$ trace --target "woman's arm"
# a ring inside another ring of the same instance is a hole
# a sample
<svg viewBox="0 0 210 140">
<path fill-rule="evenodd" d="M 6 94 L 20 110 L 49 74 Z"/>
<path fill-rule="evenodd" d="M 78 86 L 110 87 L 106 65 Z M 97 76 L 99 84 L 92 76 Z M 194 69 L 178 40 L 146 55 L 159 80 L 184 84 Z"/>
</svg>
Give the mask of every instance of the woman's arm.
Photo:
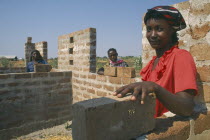
<svg viewBox="0 0 210 140">
<path fill-rule="evenodd" d="M 131 100 L 136 101 L 134 100 L 139 100 L 143 105 L 145 97 L 149 95 L 149 93 L 155 93 L 156 96 L 159 100 L 167 109 L 176 114 L 183 116 L 189 116 L 192 114 L 194 106 L 193 95 L 196 92 L 193 90 L 187 90 L 173 94 L 168 91 L 164 88 L 160 86 L 153 82 L 146 81 L 144 82 L 133 83 L 122 87 L 117 90 L 114 94 L 116 96 L 120 98 L 125 96 L 128 93 L 133 93 L 131 97 Z"/>
</svg>

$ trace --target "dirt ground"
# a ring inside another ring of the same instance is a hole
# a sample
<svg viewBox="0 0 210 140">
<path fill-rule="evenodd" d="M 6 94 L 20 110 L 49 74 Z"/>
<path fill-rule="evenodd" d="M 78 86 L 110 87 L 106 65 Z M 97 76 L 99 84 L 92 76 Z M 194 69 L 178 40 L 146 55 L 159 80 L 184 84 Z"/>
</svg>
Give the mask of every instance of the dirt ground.
<svg viewBox="0 0 210 140">
<path fill-rule="evenodd" d="M 72 131 L 71 126 L 72 122 L 70 121 L 69 121 L 65 123 L 60 125 L 45 129 L 33 132 L 29 134 L 22 136 L 12 139 L 13 140 L 72 140 Z"/>
</svg>

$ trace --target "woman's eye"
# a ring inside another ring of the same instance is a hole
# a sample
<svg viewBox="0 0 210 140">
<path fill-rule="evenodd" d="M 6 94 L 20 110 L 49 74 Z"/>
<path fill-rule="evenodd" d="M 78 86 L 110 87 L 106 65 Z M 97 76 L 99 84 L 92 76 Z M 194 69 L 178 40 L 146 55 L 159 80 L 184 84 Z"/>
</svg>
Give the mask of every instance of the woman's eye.
<svg viewBox="0 0 210 140">
<path fill-rule="evenodd" d="M 146 31 L 149 32 L 151 31 L 151 28 L 146 28 Z"/>
<path fill-rule="evenodd" d="M 159 28 L 158 26 L 157 31 L 163 31 L 164 29 L 160 27 Z"/>
</svg>

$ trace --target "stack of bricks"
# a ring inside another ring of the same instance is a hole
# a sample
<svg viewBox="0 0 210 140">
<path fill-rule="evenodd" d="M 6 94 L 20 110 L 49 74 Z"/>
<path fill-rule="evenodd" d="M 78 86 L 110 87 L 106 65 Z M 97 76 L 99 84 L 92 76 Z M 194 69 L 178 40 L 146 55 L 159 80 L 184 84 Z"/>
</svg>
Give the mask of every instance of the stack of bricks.
<svg viewBox="0 0 210 140">
<path fill-rule="evenodd" d="M 120 77 L 128 78 L 132 78 L 136 77 L 135 72 L 135 68 L 131 67 L 105 67 L 104 74 L 105 76 Z"/>
<path fill-rule="evenodd" d="M 40 73 L 30 73 L 0 74 L 0 115 L 0 139 L 10 139 L 11 136 L 15 136 L 25 134 L 36 130 L 54 126 L 65 122 L 72 119 L 71 107 L 72 105 L 72 85 L 71 81 L 72 77 L 72 72 L 45 72 Z"/>
<path fill-rule="evenodd" d="M 24 73 L 26 71 L 26 67 L 0 67 L 0 74 L 9 73 Z"/>
<path fill-rule="evenodd" d="M 210 52 L 210 41 L 209 43 L 210 37 L 210 22 L 209 18 L 210 10 L 209 11 L 210 4 L 209 0 L 204 0 L 200 1 L 194 0 L 190 0 L 185 2 L 184 2 L 173 5 L 175 7 L 180 11 L 184 18 L 186 22 L 187 26 L 187 28 L 179 32 L 178 31 L 179 37 L 179 46 L 181 49 L 185 49 L 191 53 L 195 61 L 197 69 L 198 75 L 199 96 L 196 96 L 196 97 L 195 101 L 202 106 L 209 106 L 210 100 Z M 145 66 L 149 61 L 152 57 L 154 54 L 155 56 L 154 50 L 152 50 L 145 36 L 146 32 L 146 29 L 144 23 L 143 26 L 143 37 L 142 41 L 143 45 L 142 57 L 143 65 Z"/>
<path fill-rule="evenodd" d="M 96 29 L 92 28 L 89 28 L 87 29 L 75 32 L 65 35 L 59 36 L 58 41 L 58 69 L 75 71 L 86 72 L 96 72 Z"/>
</svg>

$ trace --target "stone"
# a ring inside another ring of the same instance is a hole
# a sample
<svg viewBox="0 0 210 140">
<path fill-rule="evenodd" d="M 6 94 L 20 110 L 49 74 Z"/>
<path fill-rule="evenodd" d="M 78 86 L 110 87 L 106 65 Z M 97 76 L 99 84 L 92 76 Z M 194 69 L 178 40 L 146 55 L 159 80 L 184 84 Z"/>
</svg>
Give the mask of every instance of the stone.
<svg viewBox="0 0 210 140">
<path fill-rule="evenodd" d="M 34 67 L 34 72 L 50 72 L 50 71 L 52 68 L 52 66 L 48 64 L 35 64 Z"/>
<path fill-rule="evenodd" d="M 128 140 L 136 137 L 153 129 L 154 129 L 155 125 L 154 112 L 155 114 L 155 99 L 150 97 L 146 97 L 145 104 L 140 104 L 137 100 L 136 102 L 130 101 L 130 96 L 122 98 L 118 98 L 114 96 L 108 96 L 106 97 L 98 98 L 80 102 L 73 104 L 73 114 L 72 129 L 73 139 L 76 140 Z"/>
</svg>

